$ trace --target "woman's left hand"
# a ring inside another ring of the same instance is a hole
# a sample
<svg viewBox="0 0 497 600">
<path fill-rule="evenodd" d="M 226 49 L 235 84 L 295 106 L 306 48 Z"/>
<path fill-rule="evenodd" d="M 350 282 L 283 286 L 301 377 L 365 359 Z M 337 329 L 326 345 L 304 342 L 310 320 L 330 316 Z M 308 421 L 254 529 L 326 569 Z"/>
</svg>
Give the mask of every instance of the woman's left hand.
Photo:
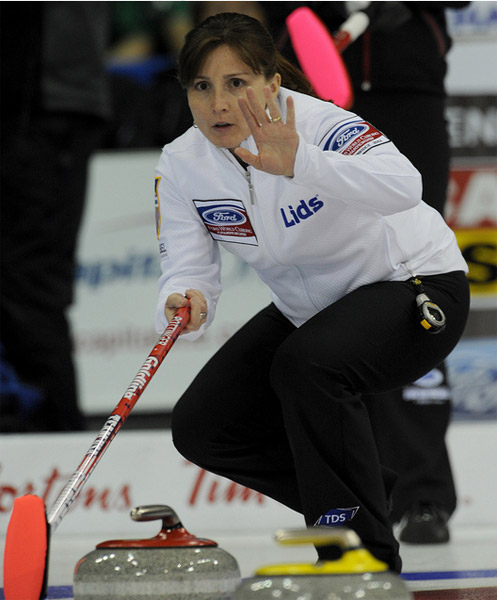
<svg viewBox="0 0 497 600">
<path fill-rule="evenodd" d="M 267 106 L 269 110 L 269 115 L 258 100 L 253 89 L 248 87 L 246 97 L 238 100 L 239 106 L 254 138 L 258 149 L 258 154 L 256 155 L 241 147 L 235 149 L 235 154 L 243 161 L 257 169 L 276 175 L 281 175 L 292 177 L 294 173 L 294 166 L 299 140 L 295 125 L 295 113 L 293 100 L 290 96 L 287 100 L 287 108 L 286 123 L 283 122 L 279 109 L 268 86 L 264 90 Z"/>
</svg>

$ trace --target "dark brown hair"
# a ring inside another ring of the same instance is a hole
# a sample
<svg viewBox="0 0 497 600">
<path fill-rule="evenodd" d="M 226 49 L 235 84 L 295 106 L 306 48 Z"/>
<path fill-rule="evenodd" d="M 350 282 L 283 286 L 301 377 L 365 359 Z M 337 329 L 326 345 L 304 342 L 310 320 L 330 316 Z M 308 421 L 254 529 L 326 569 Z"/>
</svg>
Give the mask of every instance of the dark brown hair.
<svg viewBox="0 0 497 600">
<path fill-rule="evenodd" d="M 279 53 L 271 36 L 265 27 L 256 19 L 244 14 L 234 13 L 218 13 L 206 19 L 187 34 L 185 38 L 185 43 L 179 57 L 178 72 L 179 81 L 185 89 L 189 88 L 200 71 L 203 63 L 209 53 L 219 46 L 226 45 L 235 51 L 243 62 L 252 68 L 254 73 L 262 74 L 267 81 L 277 73 L 281 75 L 282 80 L 281 85 L 292 90 L 315 96 L 315 92 L 305 75 Z"/>
</svg>

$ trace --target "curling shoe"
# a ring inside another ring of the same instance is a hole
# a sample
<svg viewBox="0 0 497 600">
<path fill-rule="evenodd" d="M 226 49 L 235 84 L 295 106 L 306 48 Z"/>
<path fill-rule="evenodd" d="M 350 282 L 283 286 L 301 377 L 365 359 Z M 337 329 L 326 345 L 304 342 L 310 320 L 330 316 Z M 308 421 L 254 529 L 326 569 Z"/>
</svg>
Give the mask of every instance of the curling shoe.
<svg viewBox="0 0 497 600">
<path fill-rule="evenodd" d="M 436 544 L 447 543 L 450 538 L 449 529 L 447 524 L 449 517 L 448 513 L 435 504 L 426 502 L 418 502 L 411 507 L 404 515 L 399 524 L 397 533 L 399 541 L 411 544 Z"/>
</svg>

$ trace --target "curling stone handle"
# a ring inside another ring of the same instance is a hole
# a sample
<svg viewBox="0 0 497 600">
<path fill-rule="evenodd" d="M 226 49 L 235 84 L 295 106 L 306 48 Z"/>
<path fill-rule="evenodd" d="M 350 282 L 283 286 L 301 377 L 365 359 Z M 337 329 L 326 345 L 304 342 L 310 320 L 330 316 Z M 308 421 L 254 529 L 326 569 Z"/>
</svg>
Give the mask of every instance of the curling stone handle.
<svg viewBox="0 0 497 600">
<path fill-rule="evenodd" d="M 312 544 L 316 546 L 321 546 L 336 545 L 345 551 L 351 549 L 362 547 L 362 543 L 358 535 L 353 531 L 349 529 L 341 527 L 334 527 L 314 526 L 306 529 L 298 530 L 278 530 L 275 534 L 275 538 L 278 543 L 285 545 L 289 545 Z"/>
<path fill-rule="evenodd" d="M 183 527 L 176 513 L 171 507 L 164 505 L 147 505 L 145 506 L 138 506 L 133 509 L 130 514 L 132 520 L 143 522 L 157 520 L 163 520 L 163 528 L 170 528 Z"/>
<path fill-rule="evenodd" d="M 162 520 L 161 529 L 155 537 L 146 539 L 118 540 L 111 540 L 98 544 L 96 548 L 178 548 L 212 546 L 217 546 L 217 543 L 211 540 L 196 537 L 188 532 L 181 523 L 176 513 L 171 507 L 164 505 L 147 505 L 135 507 L 130 513 L 131 519 L 135 521 L 144 522 L 158 520 Z"/>
</svg>

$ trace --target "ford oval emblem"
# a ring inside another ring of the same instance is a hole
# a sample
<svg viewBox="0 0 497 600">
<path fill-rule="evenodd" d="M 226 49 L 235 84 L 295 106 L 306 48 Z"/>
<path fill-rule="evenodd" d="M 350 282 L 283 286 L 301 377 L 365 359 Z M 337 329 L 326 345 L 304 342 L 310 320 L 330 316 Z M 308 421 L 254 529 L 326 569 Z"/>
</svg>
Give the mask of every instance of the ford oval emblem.
<svg viewBox="0 0 497 600">
<path fill-rule="evenodd" d="M 369 128 L 365 125 L 361 124 L 355 124 L 343 130 L 337 137 L 334 141 L 332 146 L 332 150 L 337 151 L 341 149 L 354 138 L 361 135 L 365 131 Z"/>
<path fill-rule="evenodd" d="M 233 208 L 221 208 L 217 207 L 204 211 L 202 215 L 205 221 L 214 225 L 239 225 L 246 222 L 246 216 L 240 211 Z"/>
</svg>

